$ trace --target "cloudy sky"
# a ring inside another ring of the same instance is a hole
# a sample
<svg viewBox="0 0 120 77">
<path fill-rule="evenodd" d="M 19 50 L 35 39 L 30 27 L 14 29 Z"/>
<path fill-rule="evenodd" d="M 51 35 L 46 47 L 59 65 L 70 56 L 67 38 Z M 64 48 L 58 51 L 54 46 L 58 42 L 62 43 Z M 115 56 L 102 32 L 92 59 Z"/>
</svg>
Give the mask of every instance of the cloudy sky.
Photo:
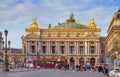
<svg viewBox="0 0 120 77">
<path fill-rule="evenodd" d="M 25 35 L 25 28 L 29 28 L 33 18 L 36 17 L 40 28 L 47 28 L 48 26 L 48 24 L 52 24 L 52 26 L 54 26 L 58 24 L 60 21 L 60 23 L 64 22 L 68 18 L 70 13 L 73 12 L 74 14 L 75 19 L 87 25 L 88 25 L 91 17 L 94 17 L 97 25 L 97 27 L 101 28 L 101 36 L 106 36 L 107 34 L 107 30 L 110 22 L 114 13 L 119 9 L 120 5 L 120 0 L 1 0 L 0 3 L 0 31 L 4 32 L 5 29 L 8 29 L 9 33 L 8 35 L 8 39 L 12 41 L 11 46 L 15 48 L 22 48 L 21 37 L 23 35 Z"/>
</svg>

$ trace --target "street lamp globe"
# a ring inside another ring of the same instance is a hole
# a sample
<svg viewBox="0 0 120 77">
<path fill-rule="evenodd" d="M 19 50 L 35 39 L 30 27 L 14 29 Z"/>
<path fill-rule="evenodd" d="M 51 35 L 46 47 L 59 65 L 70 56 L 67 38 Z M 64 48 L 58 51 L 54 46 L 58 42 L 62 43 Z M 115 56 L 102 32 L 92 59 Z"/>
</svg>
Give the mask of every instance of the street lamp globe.
<svg viewBox="0 0 120 77">
<path fill-rule="evenodd" d="M 7 28 L 4 32 L 7 37 L 8 33 Z"/>
</svg>

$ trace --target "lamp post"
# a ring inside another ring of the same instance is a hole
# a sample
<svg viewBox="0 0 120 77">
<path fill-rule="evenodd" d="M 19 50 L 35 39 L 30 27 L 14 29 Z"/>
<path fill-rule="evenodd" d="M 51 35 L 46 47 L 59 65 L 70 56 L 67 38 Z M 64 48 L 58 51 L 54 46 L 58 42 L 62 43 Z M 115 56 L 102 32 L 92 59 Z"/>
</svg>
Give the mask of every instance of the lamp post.
<svg viewBox="0 0 120 77">
<path fill-rule="evenodd" d="M 8 35 L 8 32 L 7 29 L 4 31 L 4 34 L 5 34 L 5 42 L 3 41 L 3 50 L 5 50 L 5 68 L 4 71 L 9 71 L 9 68 L 8 65 L 10 64 L 8 63 L 8 55 L 7 55 L 7 50 L 10 50 L 10 44 L 11 42 L 10 41 L 7 41 L 7 35 Z M 5 48 L 4 48 L 4 43 L 5 43 Z M 7 46 L 7 42 L 8 42 L 8 46 Z M 9 46 L 9 47 L 8 47 Z"/>
</svg>

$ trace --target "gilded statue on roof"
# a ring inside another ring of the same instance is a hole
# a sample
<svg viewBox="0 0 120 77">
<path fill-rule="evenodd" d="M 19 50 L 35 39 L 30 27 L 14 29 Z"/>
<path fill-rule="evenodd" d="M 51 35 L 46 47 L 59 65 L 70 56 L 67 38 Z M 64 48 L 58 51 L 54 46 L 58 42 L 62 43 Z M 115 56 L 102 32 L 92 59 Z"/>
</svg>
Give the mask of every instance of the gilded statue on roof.
<svg viewBox="0 0 120 77">
<path fill-rule="evenodd" d="M 32 25 L 31 23 L 31 28 L 38 28 L 38 24 L 36 20 L 38 18 L 33 18 Z"/>
</svg>

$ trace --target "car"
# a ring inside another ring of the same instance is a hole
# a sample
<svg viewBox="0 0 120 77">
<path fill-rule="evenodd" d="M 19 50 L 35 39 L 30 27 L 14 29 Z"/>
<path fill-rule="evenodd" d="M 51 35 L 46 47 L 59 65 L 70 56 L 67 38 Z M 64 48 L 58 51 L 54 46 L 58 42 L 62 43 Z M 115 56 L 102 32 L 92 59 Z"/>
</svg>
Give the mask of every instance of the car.
<svg viewBox="0 0 120 77">
<path fill-rule="evenodd" d="M 110 77 L 114 77 L 116 72 L 120 69 L 117 67 L 113 68 L 115 69 L 109 71 L 109 75 Z"/>
<path fill-rule="evenodd" d="M 118 70 L 116 70 L 113 76 L 114 77 L 120 77 L 120 69 Z"/>
</svg>

